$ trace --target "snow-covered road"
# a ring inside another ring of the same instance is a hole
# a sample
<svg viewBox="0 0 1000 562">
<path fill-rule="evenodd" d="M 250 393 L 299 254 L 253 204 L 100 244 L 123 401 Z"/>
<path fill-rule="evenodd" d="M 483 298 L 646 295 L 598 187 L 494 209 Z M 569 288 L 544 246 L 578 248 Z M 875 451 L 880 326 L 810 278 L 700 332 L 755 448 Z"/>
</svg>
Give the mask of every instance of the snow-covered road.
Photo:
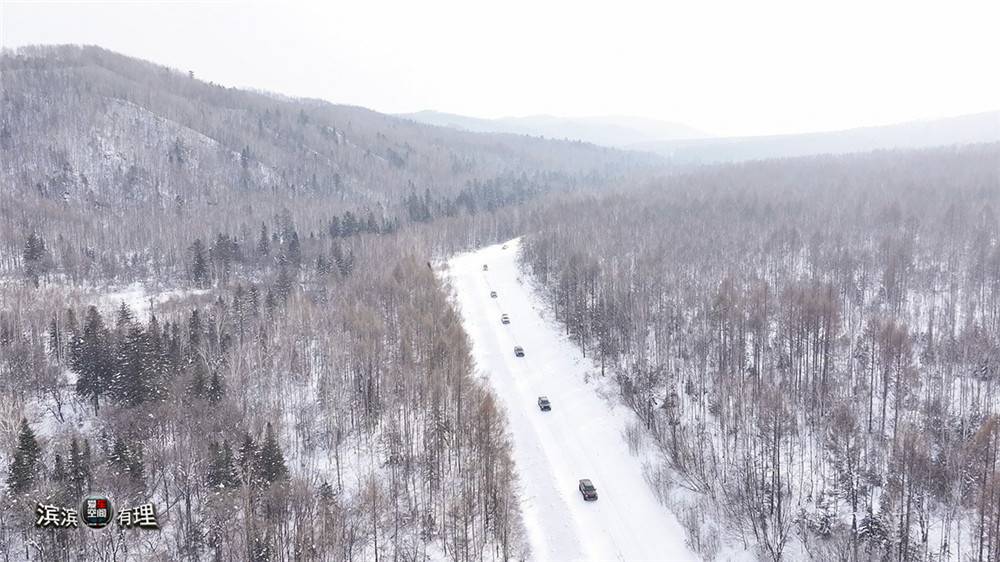
<svg viewBox="0 0 1000 562">
<path fill-rule="evenodd" d="M 630 454 L 622 430 L 635 416 L 622 405 L 613 406 L 597 394 L 593 384 L 585 383 L 585 373 L 594 373 L 594 366 L 562 333 L 559 326 L 541 317 L 542 300 L 521 282 L 516 260 L 518 241 L 510 241 L 505 249 L 498 245 L 456 256 L 449 262 L 448 275 L 469 337 L 478 372 L 486 377 L 507 414 L 521 486 L 522 512 L 534 560 L 697 560 L 684 544 L 684 533 L 675 517 L 658 502 L 642 475 L 640 460 Z M 584 502 L 577 488 L 579 478 L 590 478 L 598 489 L 598 502 Z M 547 395 L 552 403 L 552 412 L 540 412 L 536 402 L 539 395 Z M 515 345 L 524 347 L 525 357 L 517 359 L 512 351 Z M 510 314 L 511 324 L 501 324 L 501 313 Z M 495 289 L 498 298 L 489 297 Z"/>
</svg>

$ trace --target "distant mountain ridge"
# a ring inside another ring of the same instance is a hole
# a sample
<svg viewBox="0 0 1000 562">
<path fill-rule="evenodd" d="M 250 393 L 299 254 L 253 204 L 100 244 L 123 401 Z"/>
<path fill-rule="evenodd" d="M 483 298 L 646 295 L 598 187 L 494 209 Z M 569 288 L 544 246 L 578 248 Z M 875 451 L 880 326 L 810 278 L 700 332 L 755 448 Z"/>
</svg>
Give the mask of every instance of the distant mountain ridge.
<svg viewBox="0 0 1000 562">
<path fill-rule="evenodd" d="M 654 153 L 665 157 L 674 164 L 703 164 L 824 154 L 839 154 L 888 149 L 904 149 L 1000 141 L 1000 110 L 945 118 L 839 130 L 796 134 L 734 137 L 714 137 L 686 125 L 636 117 L 605 117 L 565 118 L 543 115 L 486 119 L 426 110 L 397 116 L 412 121 L 456 130 L 480 133 L 498 133 L 581 141 L 604 146 Z"/>
<path fill-rule="evenodd" d="M 573 118 L 542 115 L 485 119 L 428 110 L 396 116 L 420 123 L 479 133 L 502 133 L 580 141 L 611 147 L 624 147 L 647 142 L 684 139 L 698 139 L 708 137 L 707 133 L 683 124 L 638 117 L 609 116 Z"/>
<path fill-rule="evenodd" d="M 367 230 L 391 232 L 396 225 L 445 217 L 459 221 L 552 191 L 613 185 L 617 178 L 661 168 L 666 161 L 657 155 L 574 142 L 509 135 L 474 133 L 417 123 L 358 107 L 219 86 L 167 67 L 97 47 L 64 45 L 26 47 L 0 53 L 0 242 L 0 274 L 17 263 L 3 256 L 20 256 L 26 231 L 37 230 L 79 242 L 73 256 L 89 247 L 105 246 L 109 255 L 88 257 L 89 263 L 119 264 L 147 254 L 178 264 L 194 238 L 226 233 L 244 240 L 263 222 L 275 225 L 296 220 L 296 228 L 311 235 L 328 229 L 334 218 L 351 213 L 354 233 L 362 216 Z M 72 224 L 74 229 L 53 233 L 48 224 Z M 114 232 L 115 244 L 107 243 L 107 232 Z"/>
<path fill-rule="evenodd" d="M 819 154 L 840 154 L 888 149 L 910 149 L 937 146 L 995 142 L 1000 141 L 1000 110 L 939 119 L 907 122 L 889 125 L 856 128 L 837 131 L 783 135 L 698 139 L 637 143 L 625 148 L 653 152 L 666 157 L 674 164 L 706 164 L 722 162 L 791 157 Z"/>
<path fill-rule="evenodd" d="M 0 53 L 0 109 L 0 143 L 5 165 L 0 167 L 0 178 L 13 194 L 103 205 L 122 198 L 147 202 L 156 198 L 215 201 L 246 192 L 303 192 L 361 205 L 392 205 L 412 191 L 428 188 L 442 194 L 453 194 L 470 184 L 518 174 L 558 174 L 564 177 L 625 170 L 634 165 L 663 165 L 660 157 L 579 143 L 441 129 L 356 107 L 266 92 L 228 88 L 198 80 L 183 72 L 92 46 L 38 46 Z"/>
</svg>

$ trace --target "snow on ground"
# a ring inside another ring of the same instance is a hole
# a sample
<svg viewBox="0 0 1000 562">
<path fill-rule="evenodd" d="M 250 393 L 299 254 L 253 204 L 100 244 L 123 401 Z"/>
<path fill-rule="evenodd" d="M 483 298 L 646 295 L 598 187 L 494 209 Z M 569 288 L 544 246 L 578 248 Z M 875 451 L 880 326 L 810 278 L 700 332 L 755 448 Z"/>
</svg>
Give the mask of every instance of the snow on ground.
<svg viewBox="0 0 1000 562">
<path fill-rule="evenodd" d="M 199 289 L 180 289 L 158 290 L 152 289 L 141 283 L 137 282 L 117 290 L 100 295 L 97 305 L 103 314 L 111 314 L 109 322 L 113 322 L 118 308 L 123 302 L 129 307 L 136 319 L 142 322 L 148 322 L 151 304 L 157 306 L 173 300 L 179 300 L 191 296 L 207 294 L 209 290 Z"/>
<path fill-rule="evenodd" d="M 521 282 L 517 263 L 518 239 L 507 243 L 456 256 L 448 264 L 447 276 L 453 288 L 479 373 L 486 378 L 507 414 L 520 483 L 522 513 L 534 560 L 697 560 L 685 545 L 685 533 L 674 515 L 660 503 L 644 477 L 641 460 L 631 455 L 622 434 L 628 424 L 635 422 L 634 414 L 622 405 L 602 399 L 589 378 L 595 367 L 562 333 L 558 325 L 543 318 L 541 297 Z M 577 488 L 579 478 L 590 478 L 598 490 L 599 500 L 585 503 Z M 553 411 L 541 413 L 536 402 L 539 395 L 549 396 Z M 515 345 L 523 346 L 526 357 L 516 358 L 512 352 Z M 511 324 L 503 325 L 499 319 L 502 313 L 510 314 Z M 499 295 L 494 299 L 489 296 L 494 289 Z"/>
<path fill-rule="evenodd" d="M 60 374 L 54 389 L 24 405 L 22 415 L 28 420 L 38 436 L 48 438 L 58 435 L 68 428 L 85 436 L 92 436 L 96 433 L 97 421 L 89 402 L 75 394 L 76 373 L 65 367 Z M 137 320 L 148 323 L 151 305 L 158 307 L 193 296 L 207 294 L 207 290 L 177 289 L 157 289 L 137 282 L 130 285 L 103 292 L 82 291 L 77 297 L 85 304 L 94 303 L 105 316 L 105 323 L 113 325 L 119 307 L 123 302 L 128 305 Z"/>
</svg>

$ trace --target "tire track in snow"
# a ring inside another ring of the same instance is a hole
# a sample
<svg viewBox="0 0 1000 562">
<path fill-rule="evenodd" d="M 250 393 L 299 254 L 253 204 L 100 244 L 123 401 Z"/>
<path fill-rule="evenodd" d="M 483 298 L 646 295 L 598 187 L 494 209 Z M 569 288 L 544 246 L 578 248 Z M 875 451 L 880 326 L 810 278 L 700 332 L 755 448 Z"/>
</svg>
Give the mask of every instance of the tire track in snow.
<svg viewBox="0 0 1000 562">
<path fill-rule="evenodd" d="M 484 374 L 508 418 L 515 462 L 519 474 L 522 514 L 535 560 L 697 560 L 684 545 L 684 533 L 674 516 L 656 500 L 644 477 L 639 460 L 630 455 L 622 433 L 627 423 L 636 421 L 633 413 L 622 406 L 607 403 L 583 377 L 595 367 L 563 334 L 560 326 L 543 318 L 538 297 L 518 281 L 516 258 L 518 243 L 512 240 L 505 251 L 498 245 L 452 258 L 447 273 L 453 287 L 478 370 Z M 598 488 L 598 502 L 584 502 L 576 487 L 579 478 L 591 478 Z M 546 394 L 554 404 L 552 412 L 540 413 L 535 399 Z M 526 357 L 514 358 L 513 345 L 522 345 Z M 500 323 L 501 313 L 510 314 L 511 324 Z M 490 290 L 497 290 L 497 299 L 489 297 Z M 481 270 L 485 262 L 490 270 Z"/>
</svg>

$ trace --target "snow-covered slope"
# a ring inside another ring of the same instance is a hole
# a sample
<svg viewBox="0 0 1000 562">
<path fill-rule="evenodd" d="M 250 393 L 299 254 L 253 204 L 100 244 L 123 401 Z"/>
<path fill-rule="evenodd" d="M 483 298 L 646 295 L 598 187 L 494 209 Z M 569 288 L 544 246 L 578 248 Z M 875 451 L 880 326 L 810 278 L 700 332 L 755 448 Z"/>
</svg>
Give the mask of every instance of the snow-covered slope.
<svg viewBox="0 0 1000 562">
<path fill-rule="evenodd" d="M 697 560 L 684 544 L 684 532 L 674 516 L 657 501 L 643 475 L 640 460 L 630 454 L 622 432 L 635 416 L 623 406 L 602 398 L 587 375 L 595 372 L 593 364 L 563 336 L 556 324 L 543 318 L 539 297 L 521 281 L 516 259 L 518 241 L 510 241 L 505 250 L 499 245 L 456 256 L 449 262 L 448 273 L 472 348 L 478 371 L 487 379 L 507 413 L 521 488 L 522 511 L 534 560 Z M 597 502 L 584 502 L 577 488 L 579 478 L 591 478 L 600 496 Z M 540 412 L 536 400 L 542 394 L 552 401 L 552 412 Z M 516 358 L 512 352 L 515 345 L 523 346 L 526 357 Z M 502 313 L 510 314 L 511 324 L 503 325 L 500 319 Z M 489 297 L 495 289 L 498 298 Z"/>
</svg>

